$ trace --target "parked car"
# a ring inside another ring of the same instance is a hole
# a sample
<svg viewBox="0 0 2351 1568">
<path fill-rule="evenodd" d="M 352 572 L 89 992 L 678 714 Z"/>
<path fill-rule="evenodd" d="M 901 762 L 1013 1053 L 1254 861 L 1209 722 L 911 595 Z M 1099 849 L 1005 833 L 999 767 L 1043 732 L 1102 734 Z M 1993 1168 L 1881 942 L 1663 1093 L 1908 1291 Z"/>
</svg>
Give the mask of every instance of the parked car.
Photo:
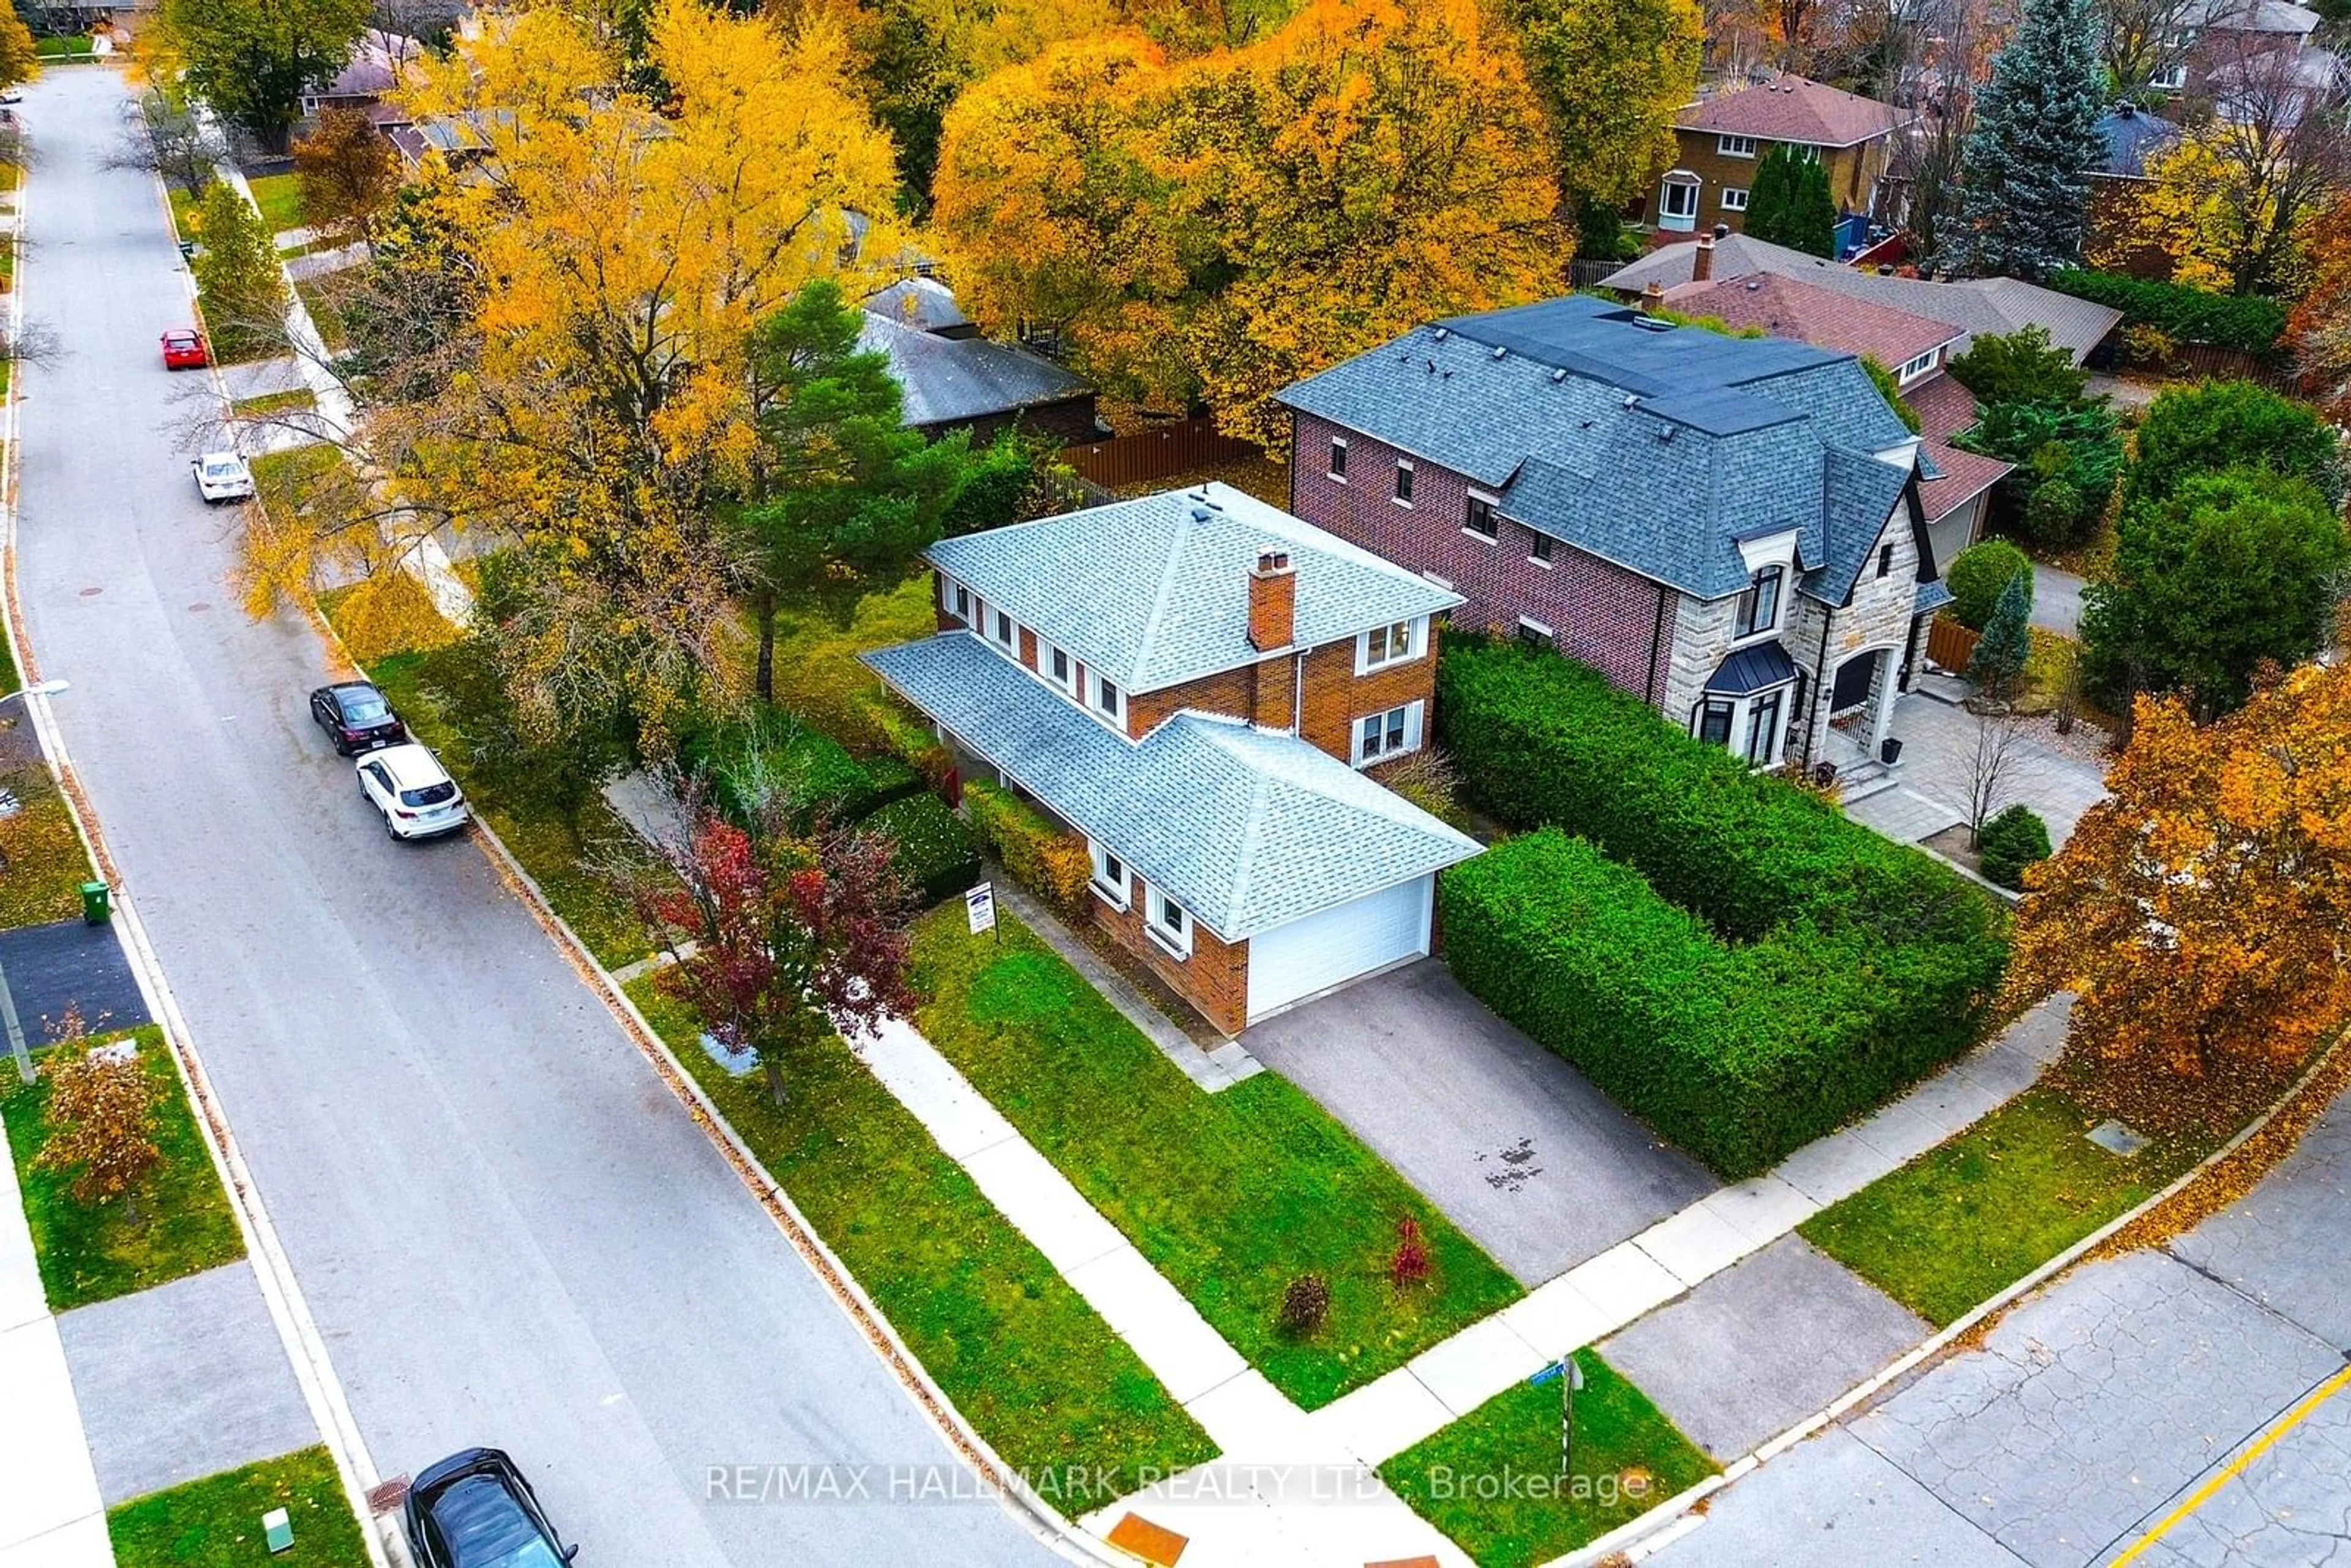
<svg viewBox="0 0 2351 1568">
<path fill-rule="evenodd" d="M 318 688 L 310 694 L 309 704 L 312 718 L 327 734 L 340 755 L 347 756 L 408 740 L 406 728 L 380 690 L 368 682 L 346 682 Z"/>
<path fill-rule="evenodd" d="M 204 368 L 209 364 L 208 344 L 203 334 L 192 329 L 178 329 L 165 331 L 161 338 L 163 361 L 167 370 Z"/>
<path fill-rule="evenodd" d="M 390 746 L 363 754 L 354 765 L 362 796 L 381 813 L 388 836 L 402 840 L 434 836 L 463 829 L 469 818 L 468 807 L 457 786 L 429 748 L 411 741 Z"/>
<path fill-rule="evenodd" d="M 544 1514 L 528 1482 L 504 1451 L 478 1447 L 463 1451 L 426 1468 L 411 1485 L 403 1508 L 403 1525 L 410 1551 L 419 1568 L 559 1568 L 577 1556 L 578 1546 L 564 1546 Z"/>
<path fill-rule="evenodd" d="M 252 497 L 255 494 L 255 481 L 250 468 L 242 457 L 233 452 L 206 453 L 191 463 L 201 497 L 208 504 Z"/>
</svg>

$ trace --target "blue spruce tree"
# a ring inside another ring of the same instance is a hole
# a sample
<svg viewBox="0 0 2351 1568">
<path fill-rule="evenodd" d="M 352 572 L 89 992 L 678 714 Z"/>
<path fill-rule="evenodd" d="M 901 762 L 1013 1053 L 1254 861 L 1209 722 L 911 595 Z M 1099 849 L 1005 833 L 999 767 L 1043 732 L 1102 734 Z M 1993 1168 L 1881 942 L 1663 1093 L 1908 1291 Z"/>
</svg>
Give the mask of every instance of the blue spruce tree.
<svg viewBox="0 0 2351 1568">
<path fill-rule="evenodd" d="M 2022 19 L 2009 43 L 1995 58 L 1990 80 L 1978 97 L 1976 123 L 1964 146 L 1961 253 L 1972 271 L 2037 279 L 2080 258 L 2089 190 L 2085 171 L 2101 161 L 2105 152 L 2096 128 L 2103 110 L 2102 82 L 2088 0 L 2025 0 Z"/>
</svg>

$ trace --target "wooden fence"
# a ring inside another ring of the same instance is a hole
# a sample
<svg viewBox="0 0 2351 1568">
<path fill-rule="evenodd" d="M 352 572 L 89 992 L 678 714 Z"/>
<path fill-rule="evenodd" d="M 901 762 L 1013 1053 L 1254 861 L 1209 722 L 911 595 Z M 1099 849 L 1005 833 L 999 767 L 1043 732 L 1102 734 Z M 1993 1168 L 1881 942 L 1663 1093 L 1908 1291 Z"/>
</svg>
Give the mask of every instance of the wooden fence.
<svg viewBox="0 0 2351 1568">
<path fill-rule="evenodd" d="M 1205 417 L 1175 423 L 1134 435 L 1064 448 L 1061 457 L 1082 478 L 1107 488 L 1146 483 L 1225 463 L 1248 461 L 1264 455 L 1255 443 L 1217 433 L 1211 418 Z"/>
<path fill-rule="evenodd" d="M 2235 348 L 2199 343 L 2179 343 L 2165 370 L 2168 374 L 2187 378 L 2251 381 L 2273 389 L 2286 389 L 2291 372 L 2285 365 Z"/>
<path fill-rule="evenodd" d="M 1965 673 L 1980 640 L 1980 633 L 1970 630 L 1946 614 L 1938 616 L 1930 623 L 1926 650 L 1928 659 L 1943 669 L 1956 673 Z"/>
</svg>

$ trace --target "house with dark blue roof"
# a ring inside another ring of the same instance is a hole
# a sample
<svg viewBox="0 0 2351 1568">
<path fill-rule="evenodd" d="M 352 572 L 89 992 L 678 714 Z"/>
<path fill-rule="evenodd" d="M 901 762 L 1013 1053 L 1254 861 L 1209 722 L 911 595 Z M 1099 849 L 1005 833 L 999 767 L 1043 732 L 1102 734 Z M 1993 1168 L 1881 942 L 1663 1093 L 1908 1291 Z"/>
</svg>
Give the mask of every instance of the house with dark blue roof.
<svg viewBox="0 0 2351 1568">
<path fill-rule="evenodd" d="M 1461 597 L 1230 486 L 1209 484 L 945 540 L 925 552 L 935 579 L 938 634 L 864 656 L 884 683 L 928 716 L 964 779 L 980 778 L 1015 791 L 1085 841 L 1092 868 L 1088 909 L 1097 923 L 1228 1035 L 1293 1004 L 1431 951 L 1435 873 L 1478 852 L 1479 844 L 1379 783 L 1378 776 L 1421 749 L 1434 722 L 1434 625 Z"/>
<path fill-rule="evenodd" d="M 1879 757 L 1923 644 L 1925 622 L 1949 596 L 1938 580 L 1918 494 L 1920 441 L 1896 416 L 1855 356 L 1773 338 L 1741 339 L 1670 322 L 1594 298 L 1576 296 L 1432 323 L 1296 384 L 1280 395 L 1295 417 L 1290 508 L 1297 516 L 1463 597 L 1454 622 L 1533 641 L 1593 665 L 1691 731 L 1763 767 L 1830 760 L 1849 767 Z"/>
</svg>

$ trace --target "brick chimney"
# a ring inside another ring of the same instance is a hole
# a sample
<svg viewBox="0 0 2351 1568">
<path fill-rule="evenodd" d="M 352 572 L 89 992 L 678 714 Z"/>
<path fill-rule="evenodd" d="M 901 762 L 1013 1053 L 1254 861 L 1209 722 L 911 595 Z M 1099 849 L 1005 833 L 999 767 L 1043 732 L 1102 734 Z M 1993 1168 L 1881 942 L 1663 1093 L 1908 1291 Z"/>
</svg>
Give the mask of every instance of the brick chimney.
<svg viewBox="0 0 2351 1568">
<path fill-rule="evenodd" d="M 1249 580 L 1249 641 L 1259 653 L 1268 653 L 1290 646 L 1293 641 L 1296 575 L 1287 550 L 1270 549 L 1260 553 Z"/>
<path fill-rule="evenodd" d="M 1691 280 L 1696 284 L 1710 281 L 1714 259 L 1715 241 L 1710 235 L 1698 240 L 1693 258 Z"/>
<path fill-rule="evenodd" d="M 1665 291 L 1661 281 L 1653 278 L 1643 290 L 1642 308 L 1646 313 L 1654 313 L 1663 307 Z"/>
</svg>

